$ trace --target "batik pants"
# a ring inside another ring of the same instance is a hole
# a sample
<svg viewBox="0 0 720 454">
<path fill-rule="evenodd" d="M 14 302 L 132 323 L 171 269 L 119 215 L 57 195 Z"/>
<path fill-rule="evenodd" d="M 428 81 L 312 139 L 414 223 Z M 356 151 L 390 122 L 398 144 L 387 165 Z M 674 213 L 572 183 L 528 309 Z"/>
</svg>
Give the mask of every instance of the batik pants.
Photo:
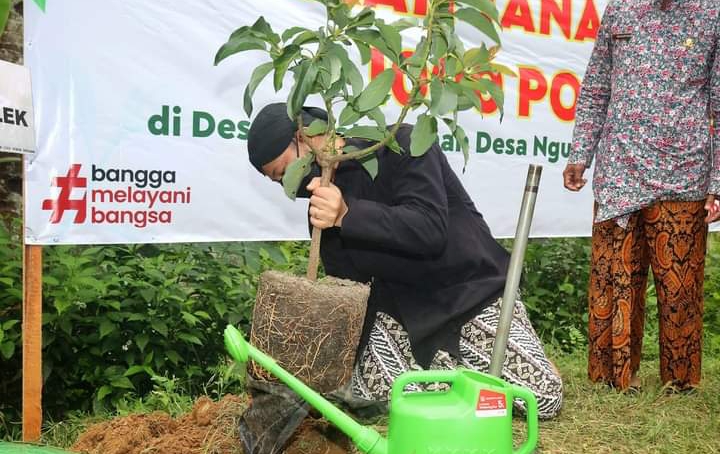
<svg viewBox="0 0 720 454">
<path fill-rule="evenodd" d="M 515 305 L 502 373 L 502 378 L 510 383 L 530 389 L 537 398 L 539 416 L 544 419 L 553 418 L 562 406 L 563 381 L 545 355 L 542 345 L 529 320 L 523 304 L 518 300 Z M 408 334 L 401 324 L 387 314 L 378 312 L 367 344 L 356 367 L 352 378 L 353 394 L 363 399 L 387 401 L 394 379 L 404 372 L 421 369 L 412 354 Z M 482 372 L 488 372 L 499 318 L 502 299 L 498 299 L 462 327 L 459 346 L 460 358 L 455 358 L 441 350 L 435 356 L 429 369 L 452 369 L 460 366 Z M 519 400 L 514 403 L 517 410 L 524 412 L 523 403 Z"/>
<path fill-rule="evenodd" d="M 639 369 L 643 336 L 646 291 L 648 268 L 652 268 L 657 296 L 659 326 L 660 374 L 663 383 L 673 385 L 681 389 L 692 387 L 700 382 L 701 368 L 704 267 L 707 235 L 705 219 L 704 201 L 686 202 L 663 201 L 631 214 L 626 228 L 619 227 L 614 219 L 594 224 L 592 236 L 592 252 L 589 294 L 589 378 L 595 382 L 603 382 L 623 390 L 629 388 L 631 379 Z"/>
</svg>

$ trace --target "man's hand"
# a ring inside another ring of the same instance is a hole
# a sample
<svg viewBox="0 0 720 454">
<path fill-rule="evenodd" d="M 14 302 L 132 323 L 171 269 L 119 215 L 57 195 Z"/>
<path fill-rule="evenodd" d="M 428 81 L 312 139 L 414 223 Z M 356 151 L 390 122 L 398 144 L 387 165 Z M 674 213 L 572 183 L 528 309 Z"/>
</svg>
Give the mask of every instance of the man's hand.
<svg viewBox="0 0 720 454">
<path fill-rule="evenodd" d="M 571 191 L 578 191 L 583 188 L 587 181 L 586 179 L 582 178 L 585 170 L 585 164 L 567 164 L 565 170 L 563 171 L 564 187 Z"/>
<path fill-rule="evenodd" d="M 709 224 L 716 221 L 720 218 L 720 199 L 716 199 L 715 195 L 709 194 L 706 199 L 705 208 L 707 215 L 704 221 Z"/>
<path fill-rule="evenodd" d="M 311 194 L 309 211 L 310 221 L 313 226 L 322 229 L 326 229 L 332 227 L 341 227 L 343 219 L 348 210 L 340 189 L 332 183 L 326 187 L 321 187 L 321 178 L 315 177 L 306 188 Z"/>
</svg>

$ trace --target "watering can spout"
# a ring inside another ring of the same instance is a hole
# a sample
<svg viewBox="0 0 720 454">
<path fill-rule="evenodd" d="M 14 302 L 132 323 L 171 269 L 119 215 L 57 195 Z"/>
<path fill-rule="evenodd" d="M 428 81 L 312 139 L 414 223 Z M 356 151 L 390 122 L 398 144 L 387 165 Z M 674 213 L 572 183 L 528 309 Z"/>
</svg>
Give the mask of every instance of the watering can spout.
<svg viewBox="0 0 720 454">
<path fill-rule="evenodd" d="M 225 330 L 224 337 L 226 349 L 235 360 L 241 363 L 246 363 L 249 357 L 278 378 L 320 412 L 323 416 L 351 438 L 353 442 L 361 451 L 371 454 L 387 454 L 387 440 L 381 436 L 378 432 L 371 428 L 363 426 L 329 402 L 318 393 L 307 386 L 294 376 L 280 367 L 273 359 L 248 343 L 238 329 L 228 324 Z"/>
</svg>

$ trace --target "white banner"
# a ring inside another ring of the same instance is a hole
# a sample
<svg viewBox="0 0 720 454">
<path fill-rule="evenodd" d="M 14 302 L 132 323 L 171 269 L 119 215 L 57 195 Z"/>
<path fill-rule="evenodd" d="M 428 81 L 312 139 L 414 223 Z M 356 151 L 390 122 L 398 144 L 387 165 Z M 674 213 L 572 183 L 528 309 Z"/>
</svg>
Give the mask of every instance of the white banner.
<svg viewBox="0 0 720 454">
<path fill-rule="evenodd" d="M 29 154 L 34 153 L 35 149 L 32 96 L 31 95 L 31 81 L 29 69 L 25 67 L 0 60 L 0 152 L 11 153 Z"/>
<path fill-rule="evenodd" d="M 247 160 L 246 139 L 249 122 L 242 109 L 244 89 L 254 68 L 268 59 L 258 51 L 245 52 L 212 66 L 215 53 L 237 27 L 251 24 L 262 14 L 277 32 L 293 26 L 316 28 L 324 24 L 324 11 L 318 2 L 307 0 L 222 1 L 132 0 L 48 0 L 45 13 L 33 2 L 25 1 L 25 57 L 33 73 L 38 153 L 27 159 L 27 243 L 35 244 L 135 243 L 295 239 L 307 238 L 306 201 L 290 202 L 278 185 L 259 175 Z M 470 140 L 471 156 L 466 171 L 462 174 L 463 158 L 456 143 L 443 130 L 439 142 L 496 236 L 505 237 L 514 235 L 528 164 L 542 164 L 544 168 L 531 235 L 536 236 L 576 236 L 590 233 L 592 198 L 589 186 L 578 195 L 563 190 L 561 174 L 569 151 L 577 94 L 606 0 L 496 0 L 503 24 L 503 48 L 497 60 L 516 69 L 520 77 L 499 79 L 506 92 L 504 121 L 491 102 L 486 102 L 482 113 L 474 110 L 461 113 L 460 121 Z M 428 0 L 364 0 L 386 18 L 423 17 Z M 275 93 L 269 76 L 256 91 L 255 108 L 286 98 L 287 91 Z M 399 78 L 384 110 L 389 121 L 400 112 L 405 91 Z M 479 33 L 460 23 L 459 34 L 469 45 L 478 46 Z M 362 71 L 368 78 L 380 72 L 386 62 L 377 58 Z M 408 33 L 405 47 L 412 50 L 419 36 Z M 319 99 L 310 98 L 307 104 L 320 106 Z"/>
</svg>

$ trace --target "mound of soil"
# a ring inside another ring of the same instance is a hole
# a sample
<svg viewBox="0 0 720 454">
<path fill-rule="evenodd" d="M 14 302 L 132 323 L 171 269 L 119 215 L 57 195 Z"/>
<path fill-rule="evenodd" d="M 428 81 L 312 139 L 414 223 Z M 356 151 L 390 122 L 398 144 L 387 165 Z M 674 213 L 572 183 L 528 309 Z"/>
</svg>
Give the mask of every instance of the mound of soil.
<svg viewBox="0 0 720 454">
<path fill-rule="evenodd" d="M 191 412 L 175 419 L 164 413 L 140 414 L 117 418 L 91 426 L 81 435 L 70 450 L 85 454 L 244 454 L 238 431 L 238 420 L 247 406 L 247 397 L 228 395 L 217 403 L 206 397 L 198 398 Z M 286 454 L 345 454 L 354 451 L 348 439 L 326 421 L 307 418 L 293 436 L 285 450 Z"/>
</svg>

